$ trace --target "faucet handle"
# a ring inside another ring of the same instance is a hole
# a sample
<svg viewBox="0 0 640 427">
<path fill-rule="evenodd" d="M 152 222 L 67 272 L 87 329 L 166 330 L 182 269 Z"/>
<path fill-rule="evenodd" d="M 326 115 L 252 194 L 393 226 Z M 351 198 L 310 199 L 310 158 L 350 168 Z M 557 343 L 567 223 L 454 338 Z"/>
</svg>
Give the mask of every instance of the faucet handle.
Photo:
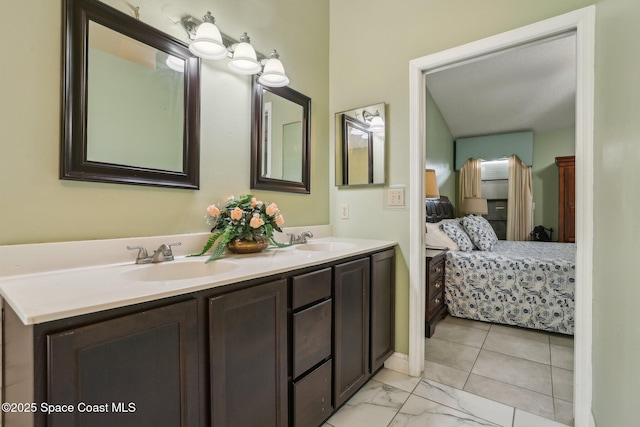
<svg viewBox="0 0 640 427">
<path fill-rule="evenodd" d="M 159 262 L 160 256 L 162 256 L 162 261 L 173 261 L 174 257 L 171 247 L 173 246 L 177 246 L 181 245 L 181 242 L 175 242 L 177 243 L 161 244 L 160 246 L 154 253 L 153 262 Z"/>
<path fill-rule="evenodd" d="M 148 253 L 145 247 L 139 246 L 127 246 L 128 251 L 129 250 L 138 250 L 138 252 L 136 260 L 136 264 L 139 264 L 148 262 L 149 258 Z"/>
</svg>

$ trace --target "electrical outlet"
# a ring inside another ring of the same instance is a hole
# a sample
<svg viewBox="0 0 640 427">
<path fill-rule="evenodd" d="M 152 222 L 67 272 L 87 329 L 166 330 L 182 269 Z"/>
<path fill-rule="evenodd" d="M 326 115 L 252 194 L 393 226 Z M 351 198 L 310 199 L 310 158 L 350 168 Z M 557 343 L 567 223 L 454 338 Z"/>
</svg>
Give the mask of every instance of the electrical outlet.
<svg viewBox="0 0 640 427">
<path fill-rule="evenodd" d="M 387 191 L 387 206 L 405 206 L 404 195 L 404 188 L 389 188 Z"/>
<path fill-rule="evenodd" d="M 349 217 L 349 206 L 347 203 L 343 203 L 341 206 L 340 214 L 340 218 L 343 219 L 348 219 Z"/>
</svg>

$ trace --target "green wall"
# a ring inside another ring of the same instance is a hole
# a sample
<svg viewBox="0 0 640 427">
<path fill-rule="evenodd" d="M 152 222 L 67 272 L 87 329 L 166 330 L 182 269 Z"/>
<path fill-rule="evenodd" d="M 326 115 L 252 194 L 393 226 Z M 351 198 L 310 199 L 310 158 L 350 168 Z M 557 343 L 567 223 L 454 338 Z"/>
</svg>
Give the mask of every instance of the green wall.
<svg viewBox="0 0 640 427">
<path fill-rule="evenodd" d="M 640 69 L 640 50 L 637 45 L 640 38 L 640 3 L 636 0 L 599 0 L 597 4 L 596 31 L 595 96 L 594 205 L 593 325 L 593 411 L 598 427 L 634 426 L 638 424 L 638 400 L 640 395 L 640 328 L 637 321 L 638 303 L 640 299 L 637 250 L 640 233 L 637 216 L 640 211 L 640 169 L 637 164 L 640 157 L 640 81 L 637 74 Z"/>
<path fill-rule="evenodd" d="M 0 244 L 11 244 L 159 235 L 208 231 L 203 216 L 207 205 L 225 200 L 228 195 L 249 192 L 251 96 L 251 77 L 234 74 L 227 69 L 226 61 L 203 61 L 202 72 L 200 191 L 196 191 L 59 180 L 62 26 L 62 0 L 49 1 L 26 0 L 2 3 L 3 16 L 29 16 L 29 31 L 24 31 L 24 23 L 19 19 L 8 20 L 1 26 L 0 65 L 0 201 Z M 312 98 L 311 141 L 311 195 L 254 191 L 261 200 L 278 202 L 289 226 L 330 223 L 328 208 L 308 209 L 309 206 L 329 206 L 328 150 L 329 138 L 328 78 L 329 10 L 327 1 L 265 0 L 252 4 L 219 0 L 182 0 L 163 3 L 149 2 L 141 4 L 140 19 L 186 42 L 186 33 L 178 22 L 183 15 L 201 16 L 211 9 L 222 31 L 237 38 L 244 31 L 248 31 L 257 50 L 267 54 L 276 47 L 291 79 L 291 87 Z M 109 4 L 132 16 L 131 7 L 127 0 L 109 0 Z"/>
<path fill-rule="evenodd" d="M 547 228 L 553 228 L 553 240 L 557 240 L 559 235 L 558 226 L 558 169 L 554 158 L 561 156 L 575 155 L 575 128 L 561 130 L 539 133 L 534 133 L 532 176 L 533 196 L 535 205 L 534 216 L 534 225 L 543 225 Z"/>
</svg>

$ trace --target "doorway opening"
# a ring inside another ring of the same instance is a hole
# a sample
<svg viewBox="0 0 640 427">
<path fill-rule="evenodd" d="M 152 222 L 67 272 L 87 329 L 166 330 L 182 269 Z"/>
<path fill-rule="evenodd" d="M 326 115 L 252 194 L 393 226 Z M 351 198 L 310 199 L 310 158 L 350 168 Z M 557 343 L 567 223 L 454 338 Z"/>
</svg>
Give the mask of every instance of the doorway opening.
<svg viewBox="0 0 640 427">
<path fill-rule="evenodd" d="M 592 384 L 591 342 L 592 328 L 592 303 L 593 214 L 593 142 L 595 18 L 595 5 L 481 40 L 412 60 L 410 64 L 410 203 L 409 318 L 409 375 L 419 376 L 424 368 L 425 351 L 424 347 L 425 285 L 424 227 L 425 207 L 423 201 L 426 127 L 425 122 L 426 94 L 425 73 L 437 69 L 458 64 L 481 56 L 490 55 L 570 31 L 576 31 L 576 107 L 575 128 L 576 148 L 576 238 L 577 244 L 576 263 L 576 288 L 574 404 L 575 422 L 577 426 L 594 425 L 591 410 Z"/>
</svg>

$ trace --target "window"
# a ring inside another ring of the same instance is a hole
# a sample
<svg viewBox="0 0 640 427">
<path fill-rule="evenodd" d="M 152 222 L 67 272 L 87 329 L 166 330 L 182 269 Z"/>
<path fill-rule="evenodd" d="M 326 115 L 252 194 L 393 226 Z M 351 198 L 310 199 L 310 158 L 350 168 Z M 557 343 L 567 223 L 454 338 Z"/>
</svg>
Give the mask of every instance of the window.
<svg viewBox="0 0 640 427">
<path fill-rule="evenodd" d="M 481 187 L 483 197 L 487 199 L 488 211 L 486 217 L 496 233 L 499 239 L 506 240 L 507 211 L 508 193 L 508 158 L 503 160 L 487 161 L 482 161 L 481 171 L 482 181 Z"/>
</svg>

